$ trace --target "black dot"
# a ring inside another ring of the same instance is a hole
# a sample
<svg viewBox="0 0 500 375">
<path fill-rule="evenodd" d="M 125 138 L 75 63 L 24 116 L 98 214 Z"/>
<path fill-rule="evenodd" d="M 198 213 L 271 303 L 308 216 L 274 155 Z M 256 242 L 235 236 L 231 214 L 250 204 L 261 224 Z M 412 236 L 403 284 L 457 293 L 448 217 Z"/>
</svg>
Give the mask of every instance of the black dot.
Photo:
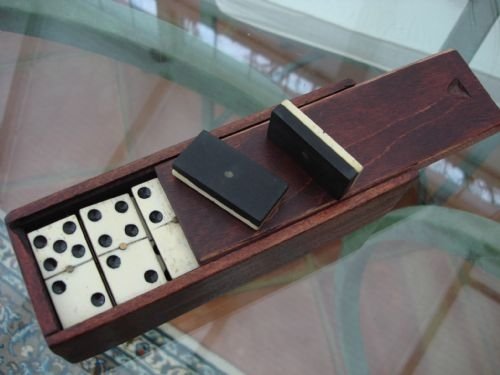
<svg viewBox="0 0 500 375">
<path fill-rule="evenodd" d="M 163 220 L 163 216 L 161 212 L 156 210 L 150 213 L 149 218 L 152 223 L 158 223 L 162 221 Z"/>
<path fill-rule="evenodd" d="M 133 224 L 129 224 L 125 226 L 125 231 L 126 235 L 130 236 L 131 237 L 136 237 L 139 232 L 139 230 L 137 226 Z"/>
<path fill-rule="evenodd" d="M 86 251 L 86 250 L 84 246 L 80 244 L 77 244 L 73 246 L 71 251 L 73 256 L 77 258 L 80 258 L 84 256 Z"/>
<path fill-rule="evenodd" d="M 67 245 L 65 241 L 61 240 L 58 240 L 54 242 L 53 247 L 54 251 L 55 251 L 58 253 L 62 253 L 67 250 Z"/>
<path fill-rule="evenodd" d="M 115 210 L 120 213 L 125 213 L 128 209 L 128 204 L 124 201 L 117 201 L 115 205 Z"/>
<path fill-rule="evenodd" d="M 44 236 L 40 235 L 39 235 L 35 237 L 33 242 L 35 247 L 39 249 L 40 249 L 46 246 L 47 244 L 47 240 Z"/>
<path fill-rule="evenodd" d="M 121 264 L 121 260 L 118 256 L 114 255 L 112 255 L 107 258 L 106 262 L 109 267 L 113 269 L 119 268 Z"/>
<path fill-rule="evenodd" d="M 155 283 L 158 279 L 158 275 L 156 271 L 152 270 L 149 270 L 145 272 L 144 277 L 147 282 L 151 283 Z"/>
<path fill-rule="evenodd" d="M 109 235 L 105 234 L 103 235 L 101 235 L 98 240 L 99 244 L 103 247 L 107 247 L 111 246 L 112 242 L 112 238 Z"/>
<path fill-rule="evenodd" d="M 145 187 L 141 187 L 138 191 L 138 193 L 139 197 L 145 199 L 150 197 L 151 195 L 151 190 L 149 188 Z"/>
<path fill-rule="evenodd" d="M 91 209 L 88 213 L 87 215 L 88 219 L 94 222 L 99 221 L 102 217 L 102 215 L 100 211 L 96 209 Z"/>
<path fill-rule="evenodd" d="M 65 292 L 66 288 L 66 284 L 62 281 L 58 280 L 59 281 L 55 281 L 52 285 L 52 291 L 56 294 L 61 294 Z"/>
<path fill-rule="evenodd" d="M 97 293 L 92 294 L 91 298 L 91 302 L 94 306 L 98 307 L 103 305 L 105 302 L 105 296 L 101 293 L 97 292 Z"/>
<path fill-rule="evenodd" d="M 43 263 L 43 266 L 45 270 L 49 271 L 53 271 L 57 266 L 57 262 L 55 259 L 51 258 L 47 258 Z"/>
<path fill-rule="evenodd" d="M 73 234 L 76 230 L 77 227 L 75 223 L 71 221 L 68 221 L 63 224 L 63 231 L 67 234 Z"/>
</svg>

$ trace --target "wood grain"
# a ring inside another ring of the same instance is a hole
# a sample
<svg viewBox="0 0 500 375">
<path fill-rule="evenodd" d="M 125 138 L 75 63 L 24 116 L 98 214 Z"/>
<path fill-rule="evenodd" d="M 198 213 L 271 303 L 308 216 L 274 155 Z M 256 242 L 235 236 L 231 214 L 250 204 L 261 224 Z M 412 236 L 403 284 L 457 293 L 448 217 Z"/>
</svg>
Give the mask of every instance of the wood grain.
<svg viewBox="0 0 500 375">
<path fill-rule="evenodd" d="M 364 169 L 346 197 L 352 196 L 394 176 L 409 170 L 415 171 L 448 154 L 472 143 L 497 130 L 500 122 L 500 111 L 457 52 L 451 51 L 426 60 L 302 107 L 303 111 L 318 124 L 363 165 Z M 336 203 L 334 199 L 310 177 L 291 157 L 268 140 L 266 134 L 269 122 L 265 121 L 244 132 L 234 134 L 223 138 L 227 143 L 289 183 L 289 187 L 276 214 L 265 222 L 259 231 L 252 230 L 171 176 L 171 162 L 167 162 L 156 167 L 156 172 L 166 191 L 192 248 L 201 263 L 206 263 L 247 244 L 281 229 L 302 218 L 310 216 Z"/>
</svg>

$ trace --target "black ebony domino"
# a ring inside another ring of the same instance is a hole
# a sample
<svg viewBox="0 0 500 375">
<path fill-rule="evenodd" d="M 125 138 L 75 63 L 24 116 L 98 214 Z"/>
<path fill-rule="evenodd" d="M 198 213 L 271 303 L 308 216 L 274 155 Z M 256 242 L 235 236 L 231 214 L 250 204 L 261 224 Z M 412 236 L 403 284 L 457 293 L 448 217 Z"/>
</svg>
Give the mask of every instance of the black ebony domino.
<svg viewBox="0 0 500 375">
<path fill-rule="evenodd" d="M 288 187 L 286 183 L 266 170 L 255 162 L 206 131 L 202 131 L 184 151 L 173 162 L 173 175 L 193 189 L 221 207 L 254 229 L 258 229 L 283 195 Z"/>
<path fill-rule="evenodd" d="M 321 128 L 289 101 L 285 100 L 272 111 L 268 131 L 268 138 L 295 158 L 315 180 L 329 192 L 334 198 L 339 199 L 344 195 L 363 168 L 361 164 L 327 134 Z"/>
</svg>

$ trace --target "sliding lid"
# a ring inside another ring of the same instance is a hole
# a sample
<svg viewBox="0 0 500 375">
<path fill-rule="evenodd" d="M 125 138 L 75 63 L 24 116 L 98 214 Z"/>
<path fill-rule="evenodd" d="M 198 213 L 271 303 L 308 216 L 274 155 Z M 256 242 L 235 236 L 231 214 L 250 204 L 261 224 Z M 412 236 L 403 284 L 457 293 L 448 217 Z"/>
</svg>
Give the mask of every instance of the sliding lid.
<svg viewBox="0 0 500 375">
<path fill-rule="evenodd" d="M 343 200 L 354 198 L 355 195 L 402 173 L 417 170 L 445 156 L 496 132 L 500 126 L 500 111 L 457 52 L 448 51 L 429 58 L 304 106 L 300 109 L 318 124 L 364 166 L 363 171 Z M 200 263 L 206 263 L 232 251 L 278 231 L 286 226 L 319 212 L 337 203 L 322 187 L 318 185 L 283 151 L 266 139 L 268 120 L 224 138 L 224 142 L 238 150 L 287 182 L 289 186 L 278 211 L 257 231 L 252 230 L 176 179 L 172 175 L 172 160 L 157 166 L 156 172 L 170 200 L 190 244 Z"/>
</svg>

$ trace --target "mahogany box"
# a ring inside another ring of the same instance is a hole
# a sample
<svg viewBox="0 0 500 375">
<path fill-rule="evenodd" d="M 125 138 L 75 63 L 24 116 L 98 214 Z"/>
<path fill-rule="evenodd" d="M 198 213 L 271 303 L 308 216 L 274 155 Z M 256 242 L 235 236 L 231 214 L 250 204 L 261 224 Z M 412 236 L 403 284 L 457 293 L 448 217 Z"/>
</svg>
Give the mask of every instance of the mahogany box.
<svg viewBox="0 0 500 375">
<path fill-rule="evenodd" d="M 416 178 L 419 169 L 445 156 L 497 132 L 500 127 L 500 111 L 457 52 L 447 51 L 358 85 L 348 79 L 291 100 L 309 117 L 318 124 L 364 166 L 364 170 L 346 195 L 337 201 L 303 171 L 291 157 L 267 139 L 266 135 L 271 109 L 247 117 L 214 130 L 213 134 L 286 181 L 289 186 L 277 211 L 255 232 L 173 178 L 171 172 L 173 160 L 190 142 L 184 142 L 26 205 L 11 212 L 7 218 L 9 234 L 42 332 L 51 350 L 72 362 L 80 361 L 125 341 L 192 309 L 229 290 L 298 257 L 323 244 L 366 224 L 390 210 Z M 133 186 L 156 176 L 160 179 L 193 251 L 200 263 L 200 267 L 153 290 L 67 329 L 61 328 L 28 241 L 26 233 L 64 217 L 82 208 L 128 191 Z"/>
</svg>

